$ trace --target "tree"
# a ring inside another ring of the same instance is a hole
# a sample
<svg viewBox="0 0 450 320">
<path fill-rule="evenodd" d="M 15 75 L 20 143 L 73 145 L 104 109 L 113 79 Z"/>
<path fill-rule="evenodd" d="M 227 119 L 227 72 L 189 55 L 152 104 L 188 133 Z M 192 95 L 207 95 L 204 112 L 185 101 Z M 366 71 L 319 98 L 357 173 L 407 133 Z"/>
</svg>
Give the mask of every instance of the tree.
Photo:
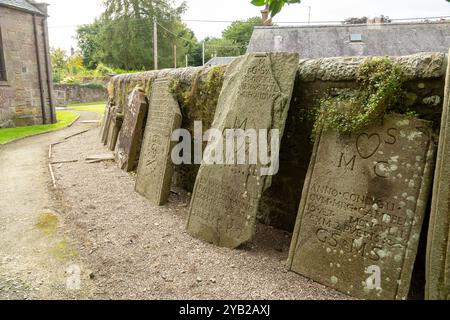
<svg viewBox="0 0 450 320">
<path fill-rule="evenodd" d="M 259 17 L 253 17 L 243 21 L 237 21 L 233 22 L 230 26 L 223 31 L 222 36 L 225 39 L 231 41 L 235 45 L 240 47 L 239 54 L 244 54 L 249 43 L 253 32 L 254 27 L 262 25 L 262 19 Z"/>
<path fill-rule="evenodd" d="M 205 54 L 206 60 L 210 59 L 217 56 L 221 57 L 238 56 L 241 54 L 242 48 L 238 46 L 232 41 L 228 39 L 222 38 L 208 38 L 204 40 L 206 44 L 205 49 Z"/>
<path fill-rule="evenodd" d="M 264 6 L 268 9 L 271 14 L 272 18 L 276 16 L 283 8 L 286 4 L 291 5 L 289 4 L 294 4 L 301 3 L 301 0 L 252 0 L 251 3 L 256 6 Z"/>
<path fill-rule="evenodd" d="M 65 69 L 67 66 L 67 58 L 65 50 L 64 50 L 60 48 L 52 48 L 51 47 L 50 52 L 52 67 L 54 70 L 58 70 Z"/>
<path fill-rule="evenodd" d="M 67 57 L 66 53 L 63 49 L 59 48 L 51 48 L 50 53 L 51 60 L 53 73 L 53 77 L 55 82 L 60 82 L 63 74 L 66 72 L 67 68 Z"/>
<path fill-rule="evenodd" d="M 78 45 L 82 53 L 85 66 L 90 69 L 95 69 L 100 62 L 97 56 L 98 35 L 100 31 L 101 25 L 97 19 L 94 23 L 78 27 L 77 32 L 76 38 L 78 42 Z"/>
<path fill-rule="evenodd" d="M 93 24 L 78 28 L 77 36 L 86 66 L 93 68 L 99 63 L 103 63 L 114 68 L 129 70 L 151 70 L 154 64 L 153 49 L 153 22 L 155 18 L 158 24 L 158 40 L 159 66 L 164 68 L 173 66 L 173 49 L 175 44 L 177 48 L 177 59 L 180 65 L 184 63 L 185 55 L 198 51 L 198 42 L 193 33 L 181 22 L 180 17 L 187 7 L 184 2 L 176 7 L 174 0 L 104 0 L 105 11 L 99 19 Z"/>
</svg>

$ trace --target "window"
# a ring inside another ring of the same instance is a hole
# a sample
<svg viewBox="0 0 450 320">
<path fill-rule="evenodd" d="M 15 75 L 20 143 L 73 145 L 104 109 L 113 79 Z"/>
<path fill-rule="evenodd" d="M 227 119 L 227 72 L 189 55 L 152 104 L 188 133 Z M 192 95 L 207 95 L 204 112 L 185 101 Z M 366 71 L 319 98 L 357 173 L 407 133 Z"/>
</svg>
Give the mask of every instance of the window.
<svg viewBox="0 0 450 320">
<path fill-rule="evenodd" d="M 2 38 L 1 29 L 0 30 L 0 81 L 6 81 L 7 79 L 6 73 L 6 69 L 4 55 L 3 46 L 3 42 Z"/>
<path fill-rule="evenodd" d="M 353 42 L 362 42 L 362 36 L 363 35 L 359 34 L 354 33 L 356 34 L 351 34 L 350 37 L 350 41 Z"/>
</svg>

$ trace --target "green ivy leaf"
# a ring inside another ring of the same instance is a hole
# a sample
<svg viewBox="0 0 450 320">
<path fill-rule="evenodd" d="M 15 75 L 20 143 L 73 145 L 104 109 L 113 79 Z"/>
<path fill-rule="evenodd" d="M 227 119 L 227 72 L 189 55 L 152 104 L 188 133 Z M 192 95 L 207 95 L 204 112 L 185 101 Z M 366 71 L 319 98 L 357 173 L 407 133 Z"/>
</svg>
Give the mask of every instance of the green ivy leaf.
<svg viewBox="0 0 450 320">
<path fill-rule="evenodd" d="M 266 0 L 252 0 L 251 3 L 256 6 L 262 6 L 266 5 Z"/>
</svg>

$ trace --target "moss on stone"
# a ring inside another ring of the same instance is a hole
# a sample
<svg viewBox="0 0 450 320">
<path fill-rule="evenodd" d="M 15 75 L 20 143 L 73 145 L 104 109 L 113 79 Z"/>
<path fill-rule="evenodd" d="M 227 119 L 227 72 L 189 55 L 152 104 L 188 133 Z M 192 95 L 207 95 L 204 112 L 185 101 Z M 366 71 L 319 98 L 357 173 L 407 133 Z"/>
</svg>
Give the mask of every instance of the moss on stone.
<svg viewBox="0 0 450 320">
<path fill-rule="evenodd" d="M 398 113 L 405 114 L 409 111 L 404 102 L 407 96 L 406 92 L 404 89 L 405 77 L 404 72 L 400 65 L 387 58 L 373 58 L 365 61 L 358 69 L 356 77 L 358 87 L 355 89 L 341 89 L 330 92 L 326 98 L 320 100 L 319 106 L 316 112 L 315 133 L 322 128 L 325 130 L 335 130 L 340 134 L 346 136 L 359 131 L 373 124 L 381 122 L 386 114 L 391 113 Z"/>
<path fill-rule="evenodd" d="M 188 116 L 187 118 L 191 120 L 202 120 L 205 127 L 210 127 L 213 121 L 218 100 L 224 79 L 224 75 L 226 68 L 223 66 L 216 66 L 205 71 L 204 69 L 200 70 L 196 75 L 191 83 L 185 83 L 178 79 L 173 79 L 171 86 L 171 91 L 178 101 L 182 110 L 183 114 Z M 189 128 L 192 129 L 193 121 L 191 121 Z"/>
</svg>

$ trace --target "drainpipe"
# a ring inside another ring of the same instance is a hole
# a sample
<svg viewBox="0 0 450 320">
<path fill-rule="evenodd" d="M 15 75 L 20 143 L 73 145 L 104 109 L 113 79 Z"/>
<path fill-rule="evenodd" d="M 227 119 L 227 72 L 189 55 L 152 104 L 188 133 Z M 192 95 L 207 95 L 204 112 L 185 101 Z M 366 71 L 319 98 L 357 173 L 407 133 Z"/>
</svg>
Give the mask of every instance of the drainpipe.
<svg viewBox="0 0 450 320">
<path fill-rule="evenodd" d="M 48 37 L 47 16 L 42 21 L 43 39 L 44 43 L 45 59 L 45 63 L 47 79 L 48 94 L 49 98 L 50 115 L 50 119 L 51 123 L 55 123 L 56 121 L 54 111 L 53 88 L 53 83 L 52 68 L 50 62 L 50 57 Z"/>
<path fill-rule="evenodd" d="M 35 43 L 36 54 L 37 64 L 39 83 L 40 94 L 41 104 L 42 120 L 43 124 L 47 124 L 46 117 L 45 106 L 44 91 L 42 82 L 42 78 L 41 61 L 39 51 L 38 34 L 37 27 L 36 14 L 33 14 L 34 39 Z"/>
</svg>

